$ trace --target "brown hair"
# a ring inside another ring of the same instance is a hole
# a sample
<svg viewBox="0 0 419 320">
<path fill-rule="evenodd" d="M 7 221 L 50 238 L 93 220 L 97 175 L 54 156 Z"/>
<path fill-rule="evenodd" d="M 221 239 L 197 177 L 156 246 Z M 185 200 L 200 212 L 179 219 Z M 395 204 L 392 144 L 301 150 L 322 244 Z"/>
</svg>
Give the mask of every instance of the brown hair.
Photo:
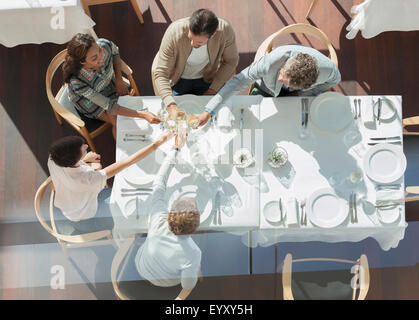
<svg viewBox="0 0 419 320">
<path fill-rule="evenodd" d="M 193 199 L 186 198 L 174 201 L 171 210 L 168 215 L 168 223 L 170 231 L 176 235 L 181 235 L 190 234 L 194 233 L 199 226 L 200 222 L 200 214 L 196 207 L 196 203 Z"/>
<path fill-rule="evenodd" d="M 89 49 L 95 41 L 93 37 L 88 34 L 77 33 L 70 41 L 67 46 L 67 54 L 63 63 L 62 67 L 64 82 L 69 83 L 72 76 L 76 76 L 82 67 L 81 63 L 85 61 L 86 56 Z"/>
<path fill-rule="evenodd" d="M 58 166 L 63 167 L 71 167 L 75 165 L 80 160 L 82 155 L 81 150 L 82 145 L 86 143 L 83 137 L 77 136 L 68 136 L 55 141 L 51 146 L 49 152 L 50 157 Z"/>
<path fill-rule="evenodd" d="M 313 57 L 308 54 L 298 53 L 297 55 L 287 60 L 284 66 L 284 70 L 289 80 L 289 86 L 294 88 L 301 89 L 307 89 L 311 87 L 311 85 L 315 83 L 319 74 L 319 69 L 316 61 Z"/>
</svg>

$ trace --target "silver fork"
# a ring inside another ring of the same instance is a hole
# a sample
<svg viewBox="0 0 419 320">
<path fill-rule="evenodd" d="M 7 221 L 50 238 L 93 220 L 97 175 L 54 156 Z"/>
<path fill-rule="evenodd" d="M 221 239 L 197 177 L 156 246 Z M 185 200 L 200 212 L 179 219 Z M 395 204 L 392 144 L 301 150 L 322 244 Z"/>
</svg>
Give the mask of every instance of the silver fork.
<svg viewBox="0 0 419 320">
<path fill-rule="evenodd" d="M 354 105 L 354 119 L 357 119 L 358 117 L 358 112 L 357 99 L 353 99 Z"/>
</svg>

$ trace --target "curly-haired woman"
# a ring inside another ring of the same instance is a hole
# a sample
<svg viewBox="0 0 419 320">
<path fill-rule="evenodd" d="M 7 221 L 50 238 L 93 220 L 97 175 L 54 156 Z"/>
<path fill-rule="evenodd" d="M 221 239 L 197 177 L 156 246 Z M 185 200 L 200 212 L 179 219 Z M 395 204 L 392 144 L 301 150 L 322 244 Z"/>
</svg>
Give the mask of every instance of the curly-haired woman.
<svg viewBox="0 0 419 320">
<path fill-rule="evenodd" d="M 121 62 L 118 47 L 111 41 L 104 39 L 95 40 L 91 35 L 79 33 L 73 37 L 67 46 L 67 54 L 62 67 L 64 80 L 68 85 L 70 101 L 74 104 L 78 112 L 89 118 L 101 120 L 112 124 L 114 138 L 116 134 L 116 115 L 144 118 L 150 123 L 154 124 L 160 122 L 159 118 L 151 112 L 133 110 L 117 105 L 118 96 L 128 95 L 128 88 L 123 80 L 121 70 Z"/>
</svg>

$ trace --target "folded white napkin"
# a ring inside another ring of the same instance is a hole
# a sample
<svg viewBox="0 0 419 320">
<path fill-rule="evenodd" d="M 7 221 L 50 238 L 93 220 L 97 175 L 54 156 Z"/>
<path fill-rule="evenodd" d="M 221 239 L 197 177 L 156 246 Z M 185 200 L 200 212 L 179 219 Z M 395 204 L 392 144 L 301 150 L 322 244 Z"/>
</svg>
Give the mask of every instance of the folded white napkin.
<svg viewBox="0 0 419 320">
<path fill-rule="evenodd" d="M 373 124 L 375 120 L 374 117 L 373 108 L 373 104 L 372 102 L 370 103 L 365 103 L 362 105 L 361 112 L 361 117 L 365 126 Z"/>
<path fill-rule="evenodd" d="M 297 204 L 296 199 L 292 197 L 287 200 L 286 209 L 286 220 L 287 226 L 294 226 L 298 225 L 298 217 Z"/>
<path fill-rule="evenodd" d="M 231 111 L 229 107 L 225 106 L 224 106 L 220 108 L 220 109 L 217 116 L 217 123 L 218 127 L 223 128 L 231 128 L 232 126 L 232 121 L 234 120 L 234 116 Z"/>
<path fill-rule="evenodd" d="M 376 205 L 383 205 L 396 202 L 403 202 L 404 200 L 404 191 L 402 190 L 378 190 L 376 194 L 376 202 L 375 200 Z"/>
</svg>

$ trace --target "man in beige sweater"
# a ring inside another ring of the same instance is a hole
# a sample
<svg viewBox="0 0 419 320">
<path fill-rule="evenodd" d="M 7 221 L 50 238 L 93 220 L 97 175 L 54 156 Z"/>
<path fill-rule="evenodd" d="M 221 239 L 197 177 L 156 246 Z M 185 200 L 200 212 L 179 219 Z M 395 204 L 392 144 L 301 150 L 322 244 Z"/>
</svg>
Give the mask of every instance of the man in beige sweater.
<svg viewBox="0 0 419 320">
<path fill-rule="evenodd" d="M 233 29 L 227 21 L 221 18 L 217 18 L 214 13 L 206 9 L 199 9 L 193 13 L 191 17 L 178 20 L 172 23 L 165 32 L 160 48 L 153 62 L 152 75 L 155 91 L 162 99 L 170 115 L 173 116 L 177 109 L 173 96 L 186 94 L 205 95 L 214 95 L 231 77 L 238 63 L 239 58 Z"/>
</svg>

